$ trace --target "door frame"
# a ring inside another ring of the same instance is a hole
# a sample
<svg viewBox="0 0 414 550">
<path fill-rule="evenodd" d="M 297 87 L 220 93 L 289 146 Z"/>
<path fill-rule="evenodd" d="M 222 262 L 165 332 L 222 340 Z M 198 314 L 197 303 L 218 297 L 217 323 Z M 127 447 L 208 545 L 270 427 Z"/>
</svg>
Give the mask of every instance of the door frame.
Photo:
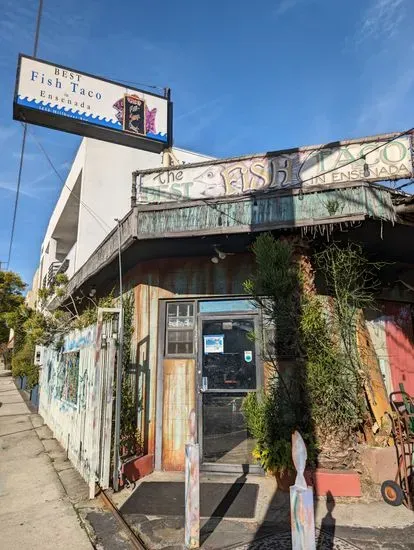
<svg viewBox="0 0 414 550">
<path fill-rule="evenodd" d="M 255 359 L 256 367 L 256 389 L 230 389 L 202 390 L 202 366 L 203 344 L 202 321 L 210 321 L 248 319 L 253 321 L 255 334 L 259 332 L 261 315 L 259 310 L 254 311 L 250 310 L 245 312 L 241 311 L 234 312 L 202 313 L 198 313 L 196 324 L 197 329 L 196 346 L 196 359 L 195 363 L 196 373 L 196 385 L 195 390 L 196 394 L 197 424 L 197 439 L 199 444 L 200 454 L 200 470 L 204 471 L 228 473 L 256 473 L 263 474 L 263 470 L 259 464 L 231 464 L 212 462 L 205 462 L 203 459 L 203 394 L 208 393 L 232 393 L 236 394 L 244 393 L 256 392 L 263 388 L 263 364 L 260 354 L 260 346 L 257 337 L 254 342 Z"/>
</svg>

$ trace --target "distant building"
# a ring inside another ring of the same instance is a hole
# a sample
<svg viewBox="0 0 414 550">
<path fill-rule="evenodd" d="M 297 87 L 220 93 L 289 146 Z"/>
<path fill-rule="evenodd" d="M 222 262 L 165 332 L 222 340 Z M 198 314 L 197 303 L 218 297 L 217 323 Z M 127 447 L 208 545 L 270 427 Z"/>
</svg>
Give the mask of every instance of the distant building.
<svg viewBox="0 0 414 550">
<path fill-rule="evenodd" d="M 80 269 L 116 225 L 115 218 L 122 219 L 130 209 L 131 183 L 131 173 L 138 168 L 142 170 L 163 166 L 163 154 L 149 152 L 100 141 L 84 137 L 77 152 L 59 198 L 51 216 L 41 248 L 39 266 L 28 294 L 27 303 L 34 308 L 37 290 L 51 285 L 57 273 L 65 273 L 69 279 Z M 172 154 L 177 162 L 184 163 L 206 161 L 211 157 L 173 147 Z"/>
</svg>

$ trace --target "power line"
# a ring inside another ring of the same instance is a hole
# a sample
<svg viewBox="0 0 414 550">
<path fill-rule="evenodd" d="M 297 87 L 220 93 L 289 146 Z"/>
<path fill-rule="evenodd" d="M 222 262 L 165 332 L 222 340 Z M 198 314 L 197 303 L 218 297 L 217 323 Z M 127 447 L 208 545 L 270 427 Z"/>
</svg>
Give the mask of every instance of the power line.
<svg viewBox="0 0 414 550">
<path fill-rule="evenodd" d="M 361 160 L 365 160 L 366 156 L 372 153 L 394 141 L 404 136 L 413 132 L 414 131 L 414 127 L 402 132 L 380 144 L 376 147 L 365 154 L 355 159 L 351 160 L 346 163 L 341 165 L 341 169 L 345 167 Z M 319 178 L 333 172 L 337 169 L 333 168 L 318 175 Z M 301 181 L 301 184 L 314 180 L 313 176 L 309 178 Z"/>
<path fill-rule="evenodd" d="M 152 85 L 144 83 L 137 82 L 128 80 L 118 79 L 110 77 L 109 76 L 110 79 L 120 83 L 129 84 L 131 84 L 135 86 L 142 86 L 147 88 L 161 90 L 165 91 L 165 88 L 157 85 Z"/>
<path fill-rule="evenodd" d="M 20 157 L 15 201 L 14 205 L 10 239 L 7 262 L 6 263 L 8 270 L 10 263 L 13 243 L 14 237 L 17 213 L 19 199 L 24 156 L 27 133 L 27 124 L 24 124 Z M 41 20 L 43 8 L 43 0 L 39 0 L 39 4 L 36 23 L 33 53 L 33 57 L 36 57 L 38 48 Z"/>
<path fill-rule="evenodd" d="M 38 140 L 36 135 L 31 130 L 31 135 L 35 141 L 41 151 L 44 155 L 52 169 L 63 184 L 70 192 L 82 205 L 101 227 L 105 232 L 112 229 L 97 213 L 82 200 L 79 196 L 74 193 L 74 190 L 67 185 L 64 179 L 59 172 L 48 154 L 39 140 Z"/>
<path fill-rule="evenodd" d="M 401 185 L 394 188 L 394 190 L 399 190 L 411 185 L 414 184 L 414 179 L 411 179 L 411 180 Z"/>
</svg>

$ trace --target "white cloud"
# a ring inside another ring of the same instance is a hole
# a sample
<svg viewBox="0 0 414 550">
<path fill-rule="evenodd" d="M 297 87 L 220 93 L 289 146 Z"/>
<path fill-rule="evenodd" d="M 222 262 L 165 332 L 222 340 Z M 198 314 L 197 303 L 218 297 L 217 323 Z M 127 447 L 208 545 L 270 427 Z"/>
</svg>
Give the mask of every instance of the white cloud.
<svg viewBox="0 0 414 550">
<path fill-rule="evenodd" d="M 357 30 L 354 39 L 355 45 L 359 45 L 363 42 L 372 39 L 380 38 L 387 41 L 396 34 L 400 25 L 405 20 L 405 8 L 406 0 L 373 0 L 368 8 L 363 12 L 361 24 Z"/>
<path fill-rule="evenodd" d="M 4 181 L 0 181 L 0 189 L 7 191 L 11 193 L 15 194 L 17 189 L 17 184 L 16 182 Z M 35 193 L 34 190 L 21 186 L 20 189 L 20 194 L 31 198 L 38 198 L 39 193 Z M 39 192 L 39 189 L 37 189 L 37 192 Z"/>
<path fill-rule="evenodd" d="M 373 133 L 382 132 L 390 130 L 404 130 L 413 125 L 412 120 L 413 109 L 407 99 L 414 91 L 414 68 L 409 68 L 401 73 L 384 87 L 378 90 L 375 97 L 370 97 L 364 104 L 358 120 L 358 128 L 363 131 L 371 129 L 369 133 Z M 395 128 L 395 125 L 401 126 L 401 122 L 405 126 Z"/>
<path fill-rule="evenodd" d="M 282 16 L 289 11 L 295 9 L 301 2 L 302 4 L 302 0 L 280 0 L 275 10 L 274 11 L 274 15 L 277 16 Z"/>
<path fill-rule="evenodd" d="M 222 96 L 204 103 L 200 105 L 175 117 L 175 122 L 192 116 L 198 113 L 207 109 L 211 110 L 215 107 L 222 105 L 227 96 Z"/>
</svg>

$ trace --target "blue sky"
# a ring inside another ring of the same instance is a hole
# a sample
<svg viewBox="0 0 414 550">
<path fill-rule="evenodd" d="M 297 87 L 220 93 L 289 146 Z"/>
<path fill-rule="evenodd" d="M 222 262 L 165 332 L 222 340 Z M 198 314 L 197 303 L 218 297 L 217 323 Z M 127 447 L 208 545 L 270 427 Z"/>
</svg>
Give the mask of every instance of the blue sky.
<svg viewBox="0 0 414 550">
<path fill-rule="evenodd" d="M 176 145 L 217 156 L 230 156 L 407 129 L 414 125 L 414 4 L 412 0 L 261 0 L 158 1 L 141 0 L 45 0 L 38 56 L 56 63 L 110 78 L 171 87 L 174 104 L 174 133 Z M 0 0 L 0 262 L 7 259 L 22 133 L 21 124 L 12 120 L 12 102 L 18 51 L 32 53 L 37 0 Z M 49 218 L 62 186 L 29 133 L 24 166 L 14 245 L 10 267 L 30 282 L 39 259 L 40 247 Z M 64 177 L 80 143 L 80 137 L 37 127 L 31 127 Z"/>
</svg>

